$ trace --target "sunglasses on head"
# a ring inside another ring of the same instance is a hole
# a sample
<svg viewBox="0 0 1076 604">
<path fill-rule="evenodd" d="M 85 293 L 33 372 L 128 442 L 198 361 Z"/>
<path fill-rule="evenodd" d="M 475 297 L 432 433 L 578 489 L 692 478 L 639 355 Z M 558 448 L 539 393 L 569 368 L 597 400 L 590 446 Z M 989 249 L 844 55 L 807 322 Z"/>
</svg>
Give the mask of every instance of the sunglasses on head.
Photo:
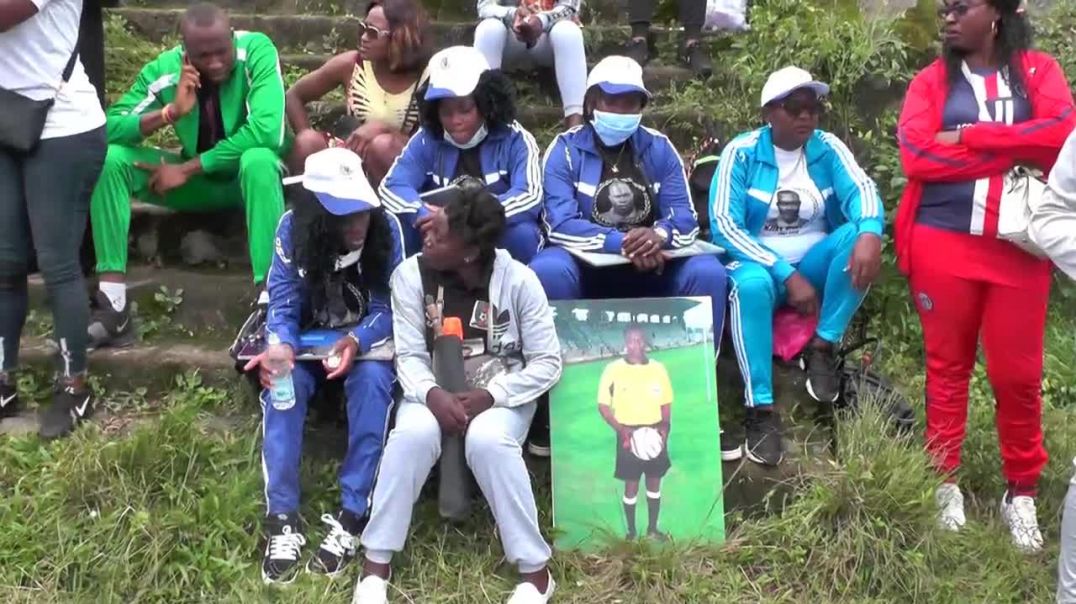
<svg viewBox="0 0 1076 604">
<path fill-rule="evenodd" d="M 944 19 L 952 14 L 959 18 L 965 16 L 973 9 L 983 5 L 981 4 L 970 4 L 963 2 L 957 2 L 943 5 L 936 11 L 939 18 Z"/>
<path fill-rule="evenodd" d="M 387 30 L 383 30 L 368 24 L 361 20 L 358 25 L 360 33 L 360 37 L 375 39 L 377 39 L 389 36 L 391 32 Z"/>
<path fill-rule="evenodd" d="M 821 115 L 825 109 L 824 103 L 820 100 L 816 99 L 811 100 L 798 98 L 782 100 L 778 104 L 784 111 L 790 115 L 795 117 L 807 112 L 812 115 Z"/>
</svg>

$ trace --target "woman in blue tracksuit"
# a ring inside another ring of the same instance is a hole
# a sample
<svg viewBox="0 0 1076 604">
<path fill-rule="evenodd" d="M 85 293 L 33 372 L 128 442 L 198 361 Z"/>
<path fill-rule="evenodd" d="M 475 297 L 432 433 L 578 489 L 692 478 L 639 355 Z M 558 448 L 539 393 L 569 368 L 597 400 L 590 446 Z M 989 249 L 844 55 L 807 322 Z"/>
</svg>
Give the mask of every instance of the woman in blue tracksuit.
<svg viewBox="0 0 1076 604">
<path fill-rule="evenodd" d="M 840 392 L 834 350 L 880 269 L 881 234 L 884 224 L 882 203 L 874 183 L 857 164 L 851 152 L 837 137 L 817 129 L 822 99 L 829 89 L 800 68 L 787 67 L 772 74 L 764 86 L 761 101 L 767 126 L 738 136 L 723 150 L 710 191 L 712 240 L 726 249 L 731 286 L 730 299 L 733 342 L 746 386 L 746 453 L 753 462 L 776 466 L 783 457 L 780 418 L 772 406 L 772 324 L 775 308 L 786 302 L 804 316 L 818 316 L 818 328 L 803 357 L 809 394 L 818 401 L 833 402 Z"/>
<path fill-rule="evenodd" d="M 640 126 L 642 109 L 649 99 L 638 63 L 624 56 L 611 56 L 598 63 L 588 77 L 585 113 L 588 122 L 558 136 L 547 151 L 545 162 L 545 220 L 550 244 L 531 263 L 551 300 L 601 297 L 710 296 L 713 301 L 713 324 L 718 340 L 723 321 L 726 279 L 722 264 L 712 255 L 669 260 L 663 252 L 693 244 L 699 232 L 698 219 L 691 202 L 682 160 L 669 139 L 659 132 Z M 627 255 L 634 266 L 596 268 L 581 264 L 566 249 Z"/>
<path fill-rule="evenodd" d="M 542 176 L 539 163 L 539 151 L 533 136 L 516 121 L 513 84 L 501 71 L 490 70 L 484 56 L 473 47 L 457 46 L 442 50 L 431 58 L 428 69 L 429 82 L 420 105 L 421 126 L 393 164 L 380 187 L 380 194 L 387 209 L 398 217 L 403 226 L 405 247 L 409 256 L 421 250 L 421 231 L 438 208 L 422 201 L 419 194 L 450 185 L 464 177 L 478 178 L 502 202 L 507 219 L 507 227 L 499 246 L 509 251 L 516 260 L 528 263 L 541 248 L 543 239 L 539 224 L 542 196 Z"/>
<path fill-rule="evenodd" d="M 247 371 L 260 366 L 263 386 L 263 467 L 267 505 L 267 542 L 262 568 L 266 583 L 288 583 L 295 577 L 304 540 L 299 523 L 299 472 L 305 417 L 309 400 L 324 381 L 343 379 L 348 421 L 348 445 L 340 470 L 341 507 L 338 514 L 321 516 L 330 529 L 307 567 L 310 571 L 336 576 L 354 556 L 357 539 L 368 516 L 368 504 L 387 429 L 395 376 L 390 356 L 377 360 L 361 358 L 392 339 L 392 314 L 389 299 L 389 277 L 403 258 L 396 219 L 381 208 L 378 198 L 364 175 L 360 157 L 348 149 L 334 148 L 307 157 L 305 175 L 284 181 L 302 181 L 293 209 L 283 215 L 277 229 L 275 251 L 267 281 L 269 298 L 266 331 L 279 339 L 278 353 L 293 360 L 302 330 L 318 328 L 346 331 L 326 361 L 292 361 L 294 404 L 273 402 L 268 386 L 272 376 L 263 354 L 247 364 Z"/>
</svg>

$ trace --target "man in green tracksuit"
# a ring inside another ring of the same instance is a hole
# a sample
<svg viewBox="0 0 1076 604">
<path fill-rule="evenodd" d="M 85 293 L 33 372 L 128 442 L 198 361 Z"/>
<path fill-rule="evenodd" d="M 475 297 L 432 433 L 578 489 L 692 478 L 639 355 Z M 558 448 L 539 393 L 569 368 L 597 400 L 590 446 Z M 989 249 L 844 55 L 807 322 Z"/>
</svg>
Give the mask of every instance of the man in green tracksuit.
<svg viewBox="0 0 1076 604">
<path fill-rule="evenodd" d="M 285 145 L 284 90 L 277 49 L 266 35 L 253 32 L 232 32 L 227 14 L 214 5 L 204 4 L 191 7 L 181 19 L 182 46 L 165 51 L 143 68 L 131 89 L 108 110 L 107 123 L 109 146 L 104 168 L 91 200 L 91 216 L 100 284 L 94 316 L 89 328 L 91 341 L 95 346 L 128 344 L 135 335 L 127 304 L 125 278 L 131 198 L 181 211 L 208 211 L 245 206 L 250 256 L 255 284 L 263 283 L 271 261 L 275 229 L 284 207 L 280 159 Z M 182 147 L 179 154 L 141 145 L 145 136 L 172 125 Z"/>
</svg>

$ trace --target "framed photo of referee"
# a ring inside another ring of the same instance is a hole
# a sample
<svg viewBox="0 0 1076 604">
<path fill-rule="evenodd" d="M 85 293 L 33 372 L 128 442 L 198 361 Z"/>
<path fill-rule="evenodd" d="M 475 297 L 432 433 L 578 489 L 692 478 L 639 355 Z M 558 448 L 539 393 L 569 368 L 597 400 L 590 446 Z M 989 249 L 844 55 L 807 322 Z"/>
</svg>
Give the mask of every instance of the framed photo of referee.
<svg viewBox="0 0 1076 604">
<path fill-rule="evenodd" d="M 724 542 L 724 525 L 713 325 L 709 298 L 649 298 L 637 299 L 552 301 L 564 362 L 564 375 L 550 395 L 554 516 L 558 549 L 596 550 L 619 540 Z"/>
</svg>

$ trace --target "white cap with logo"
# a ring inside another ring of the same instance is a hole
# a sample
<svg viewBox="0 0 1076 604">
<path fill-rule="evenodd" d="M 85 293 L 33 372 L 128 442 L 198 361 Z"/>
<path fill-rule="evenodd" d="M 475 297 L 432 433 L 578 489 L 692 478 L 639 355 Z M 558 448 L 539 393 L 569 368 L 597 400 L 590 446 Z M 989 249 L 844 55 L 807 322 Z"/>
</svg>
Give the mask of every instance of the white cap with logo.
<svg viewBox="0 0 1076 604">
<path fill-rule="evenodd" d="M 649 99 L 651 95 L 644 85 L 642 67 L 634 60 L 625 56 L 612 55 L 603 59 L 594 66 L 587 79 L 586 86 L 587 90 L 597 85 L 604 92 L 611 95 L 638 92 L 643 94 Z"/>
<path fill-rule="evenodd" d="M 482 53 L 472 46 L 454 46 L 443 49 L 432 56 L 428 65 L 428 87 L 424 97 L 427 101 L 447 98 L 464 97 L 473 93 L 482 74 L 491 68 Z"/>
<path fill-rule="evenodd" d="M 305 189 L 314 193 L 318 200 L 327 211 L 334 215 L 340 216 L 372 210 L 381 206 L 380 200 L 364 173 L 361 157 L 346 148 L 331 148 L 309 155 L 305 161 L 304 174 L 283 179 L 283 185 L 302 183 Z"/>
<path fill-rule="evenodd" d="M 787 66 L 772 73 L 768 78 L 762 90 L 761 99 L 761 106 L 765 106 L 774 101 L 782 100 L 796 90 L 809 89 L 813 91 L 820 97 L 827 95 L 830 89 L 828 84 L 814 80 L 810 73 L 798 67 L 792 66 Z"/>
</svg>

